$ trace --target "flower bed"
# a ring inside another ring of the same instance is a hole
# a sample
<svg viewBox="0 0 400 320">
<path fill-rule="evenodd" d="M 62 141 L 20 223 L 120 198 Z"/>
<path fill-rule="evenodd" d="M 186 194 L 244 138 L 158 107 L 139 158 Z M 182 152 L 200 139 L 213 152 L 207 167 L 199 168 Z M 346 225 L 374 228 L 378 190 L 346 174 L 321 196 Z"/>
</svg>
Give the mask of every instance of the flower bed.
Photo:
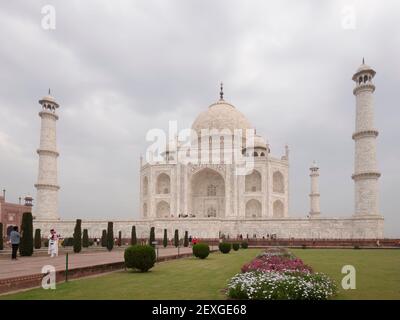
<svg viewBox="0 0 400 320">
<path fill-rule="evenodd" d="M 298 258 L 284 250 L 278 251 L 269 249 L 258 256 L 249 263 L 244 265 L 241 269 L 242 272 L 257 271 L 295 271 L 309 273 L 313 272 L 310 266 L 304 264 L 302 260 Z"/>
<path fill-rule="evenodd" d="M 327 299 L 336 293 L 336 286 L 326 275 L 319 273 L 314 273 L 311 267 L 304 264 L 302 260 L 297 258 L 285 249 L 277 248 L 271 248 L 262 253 L 250 262 L 242 267 L 242 273 L 236 275 L 229 281 L 228 286 L 227 294 L 230 298 L 237 299 L 307 299 L 312 300 L 323 299 Z"/>
</svg>

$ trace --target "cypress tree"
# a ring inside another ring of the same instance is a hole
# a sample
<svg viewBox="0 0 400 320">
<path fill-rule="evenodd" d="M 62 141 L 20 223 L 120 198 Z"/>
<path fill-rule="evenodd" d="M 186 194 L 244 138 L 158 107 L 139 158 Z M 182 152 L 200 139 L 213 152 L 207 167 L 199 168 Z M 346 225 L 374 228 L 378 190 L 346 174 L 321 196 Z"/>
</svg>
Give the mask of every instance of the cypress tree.
<svg viewBox="0 0 400 320">
<path fill-rule="evenodd" d="M 82 223 L 81 219 L 77 219 L 73 235 L 74 242 L 73 245 L 73 249 L 75 253 L 77 253 L 81 252 L 82 246 L 82 236 L 81 223 Z"/>
<path fill-rule="evenodd" d="M 153 227 L 151 227 L 150 232 L 149 244 L 154 247 L 155 245 L 152 243 L 155 242 L 155 228 Z"/>
<path fill-rule="evenodd" d="M 188 247 L 189 245 L 188 235 L 188 231 L 185 231 L 184 242 L 184 247 Z"/>
<path fill-rule="evenodd" d="M 102 247 L 106 247 L 107 245 L 107 232 L 104 228 L 102 231 L 101 244 Z"/>
<path fill-rule="evenodd" d="M 122 233 L 123 232 L 119 231 L 118 238 L 118 246 L 121 246 L 122 244 Z"/>
<path fill-rule="evenodd" d="M 89 243 L 88 230 L 86 229 L 84 229 L 83 232 L 82 242 L 82 246 L 85 248 L 88 248 L 89 247 Z"/>
<path fill-rule="evenodd" d="M 114 243 L 113 225 L 113 222 L 108 222 L 107 233 L 107 247 L 108 251 L 111 251 L 113 249 Z"/>
<path fill-rule="evenodd" d="M 134 226 L 132 226 L 131 237 L 131 245 L 136 245 L 137 243 L 136 231 L 136 227 Z"/>
<path fill-rule="evenodd" d="M 175 247 L 178 247 L 179 245 L 179 236 L 177 228 L 175 231 L 174 239 L 174 243 Z"/>
<path fill-rule="evenodd" d="M 41 247 L 41 231 L 40 229 L 36 229 L 35 231 L 34 244 L 34 248 L 36 249 L 40 249 Z"/>
<path fill-rule="evenodd" d="M 0 221 L 0 250 L 3 250 L 4 249 L 3 238 L 3 225 Z"/>
<path fill-rule="evenodd" d="M 31 256 L 33 253 L 33 220 L 32 213 L 30 212 L 26 212 L 24 213 L 23 213 L 21 229 L 21 233 L 20 252 L 21 256 Z"/>
<path fill-rule="evenodd" d="M 163 244 L 164 248 L 167 247 L 168 243 L 167 233 L 167 229 L 164 229 L 164 231 Z"/>
</svg>

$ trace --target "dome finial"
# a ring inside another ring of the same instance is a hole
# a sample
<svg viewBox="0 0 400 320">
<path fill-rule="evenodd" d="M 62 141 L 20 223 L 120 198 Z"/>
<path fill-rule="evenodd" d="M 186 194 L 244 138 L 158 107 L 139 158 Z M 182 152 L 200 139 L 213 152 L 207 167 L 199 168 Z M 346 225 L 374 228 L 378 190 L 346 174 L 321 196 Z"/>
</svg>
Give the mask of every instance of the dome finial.
<svg viewBox="0 0 400 320">
<path fill-rule="evenodd" d="M 49 88 L 48 90 L 48 94 L 51 95 L 51 89 Z"/>
<path fill-rule="evenodd" d="M 363 56 L 362 64 L 365 64 L 365 60 Z"/>
<path fill-rule="evenodd" d="M 223 98 L 224 94 L 223 89 L 223 82 L 221 82 L 220 85 L 220 100 L 225 100 Z"/>
</svg>

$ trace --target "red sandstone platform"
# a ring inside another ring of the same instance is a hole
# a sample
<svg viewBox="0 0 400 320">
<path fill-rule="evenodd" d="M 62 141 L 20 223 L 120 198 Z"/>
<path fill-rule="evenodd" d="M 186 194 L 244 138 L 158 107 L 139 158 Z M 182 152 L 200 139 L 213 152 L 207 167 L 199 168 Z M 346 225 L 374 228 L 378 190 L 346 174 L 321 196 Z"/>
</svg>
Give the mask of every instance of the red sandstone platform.
<svg viewBox="0 0 400 320">
<path fill-rule="evenodd" d="M 25 257 L 19 257 L 17 261 L 7 260 L 4 259 L 0 260 L 0 294 L 20 289 L 36 287 L 40 285 L 43 276 L 42 271 L 43 266 L 48 265 L 54 266 L 56 270 L 56 282 L 65 281 L 66 257 L 64 254 L 53 258 L 41 256 Z M 123 269 L 124 267 L 124 250 L 117 249 L 110 252 L 91 252 L 76 254 L 69 254 L 68 273 L 70 279 Z M 158 248 L 159 255 L 158 261 L 162 261 L 179 258 L 181 256 L 192 256 L 192 248 L 179 248 L 179 256 L 177 248 Z"/>
</svg>

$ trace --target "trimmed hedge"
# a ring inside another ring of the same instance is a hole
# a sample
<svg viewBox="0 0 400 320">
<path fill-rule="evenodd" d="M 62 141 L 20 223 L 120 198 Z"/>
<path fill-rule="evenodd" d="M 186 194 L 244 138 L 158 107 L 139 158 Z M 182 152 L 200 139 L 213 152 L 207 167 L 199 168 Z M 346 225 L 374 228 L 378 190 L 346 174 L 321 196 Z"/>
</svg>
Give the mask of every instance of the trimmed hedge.
<svg viewBox="0 0 400 320">
<path fill-rule="evenodd" d="M 82 242 L 82 246 L 85 248 L 88 248 L 89 246 L 89 240 L 88 233 L 88 229 L 84 229 L 83 232 Z"/>
<path fill-rule="evenodd" d="M 73 250 L 76 254 L 77 253 L 81 252 L 82 246 L 82 234 L 81 225 L 82 221 L 81 219 L 77 219 L 73 235 L 74 241 L 73 246 Z"/>
<path fill-rule="evenodd" d="M 248 247 L 248 243 L 245 241 L 244 240 L 241 244 L 242 249 L 247 249 Z"/>
<path fill-rule="evenodd" d="M 32 256 L 33 252 L 33 220 L 32 213 L 30 212 L 27 212 L 23 213 L 21 229 L 21 234 L 20 249 L 20 255 L 23 256 Z"/>
<path fill-rule="evenodd" d="M 122 233 L 120 230 L 118 234 L 118 239 L 117 244 L 118 246 L 122 246 Z"/>
<path fill-rule="evenodd" d="M 232 244 L 232 248 L 234 251 L 238 251 L 240 247 L 240 244 L 238 243 L 234 243 Z"/>
<path fill-rule="evenodd" d="M 163 246 L 164 248 L 168 246 L 167 230 L 168 229 L 164 229 L 163 242 Z"/>
<path fill-rule="evenodd" d="M 155 228 L 153 227 L 152 226 L 150 230 L 149 245 L 152 245 L 150 246 L 155 247 L 155 244 L 153 244 L 155 241 Z"/>
<path fill-rule="evenodd" d="M 4 249 L 3 238 L 3 225 L 0 221 L 0 250 L 3 250 Z"/>
<path fill-rule="evenodd" d="M 203 259 L 204 259 L 209 255 L 210 251 L 208 244 L 202 243 L 197 243 L 199 244 L 195 244 L 192 249 L 193 251 L 193 255 L 198 258 Z"/>
<path fill-rule="evenodd" d="M 131 245 L 136 245 L 137 243 L 136 228 L 133 224 L 131 232 Z"/>
<path fill-rule="evenodd" d="M 107 231 L 106 244 L 106 248 L 107 246 L 108 251 L 112 251 L 114 244 L 113 224 L 113 222 L 108 222 Z"/>
<path fill-rule="evenodd" d="M 125 249 L 124 256 L 125 264 L 127 268 L 137 269 L 142 272 L 146 272 L 151 269 L 154 265 L 156 261 L 156 255 L 155 250 L 152 246 L 148 245 L 134 245 Z"/>
<path fill-rule="evenodd" d="M 40 249 L 41 247 L 41 231 L 40 229 L 36 229 L 35 231 L 34 242 L 34 248 L 36 249 Z"/>
<path fill-rule="evenodd" d="M 226 254 L 230 252 L 232 245 L 231 247 L 231 243 L 223 242 L 222 241 L 219 245 L 219 250 L 224 254 Z"/>
<path fill-rule="evenodd" d="M 177 247 L 178 247 L 180 243 L 179 242 L 179 234 L 177 229 L 175 230 L 174 239 L 174 246 Z"/>
<path fill-rule="evenodd" d="M 185 231 L 184 240 L 184 247 L 188 247 L 189 246 L 188 235 L 188 231 Z"/>
<path fill-rule="evenodd" d="M 102 247 L 107 247 L 107 230 L 103 229 L 102 231 L 101 244 Z"/>
</svg>

